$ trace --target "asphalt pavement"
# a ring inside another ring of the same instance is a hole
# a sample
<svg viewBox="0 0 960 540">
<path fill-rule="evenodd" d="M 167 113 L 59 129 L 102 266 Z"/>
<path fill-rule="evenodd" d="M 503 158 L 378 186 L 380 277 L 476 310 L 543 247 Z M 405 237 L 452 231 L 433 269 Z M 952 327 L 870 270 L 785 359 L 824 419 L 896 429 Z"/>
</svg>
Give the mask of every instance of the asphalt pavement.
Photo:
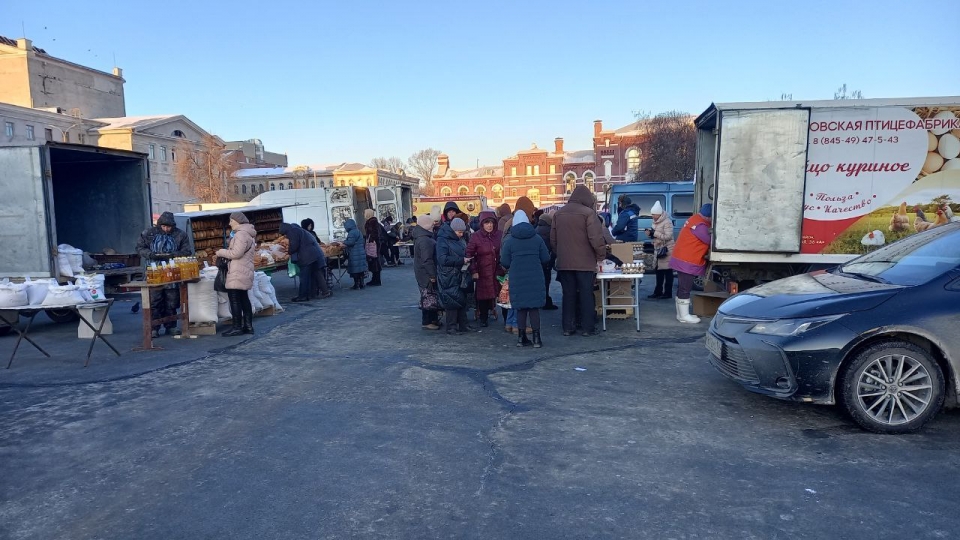
<svg viewBox="0 0 960 540">
<path fill-rule="evenodd" d="M 160 341 L 165 351 L 132 354 L 129 331 L 117 334 L 123 356 L 117 358 L 100 344 L 90 368 L 83 369 L 74 329 L 44 326 L 35 336 L 57 352 L 52 360 L 27 349 L 0 377 L 0 539 L 338 538 L 958 538 L 960 411 L 946 411 L 917 435 L 883 436 L 862 432 L 836 408 L 782 402 L 746 392 L 717 373 L 707 362 L 702 338 L 706 327 L 677 324 L 672 301 L 643 301 L 640 333 L 630 320 L 609 322 L 609 332 L 593 337 L 561 337 L 558 311 L 544 312 L 543 349 L 516 348 L 516 338 L 495 327 L 457 338 L 421 329 L 412 269 L 408 266 L 384 271 L 384 287 L 336 291 L 332 299 L 287 307 L 285 314 L 255 320 L 256 337 Z M 282 301 L 293 294 L 287 279 L 276 278 Z M 13 347 L 10 336 L 0 339 L 0 358 Z M 119 327 L 138 330 L 133 313 Z M 641 287 L 643 296 L 652 290 L 649 277 Z M 113 321 L 130 312 L 120 306 Z"/>
</svg>

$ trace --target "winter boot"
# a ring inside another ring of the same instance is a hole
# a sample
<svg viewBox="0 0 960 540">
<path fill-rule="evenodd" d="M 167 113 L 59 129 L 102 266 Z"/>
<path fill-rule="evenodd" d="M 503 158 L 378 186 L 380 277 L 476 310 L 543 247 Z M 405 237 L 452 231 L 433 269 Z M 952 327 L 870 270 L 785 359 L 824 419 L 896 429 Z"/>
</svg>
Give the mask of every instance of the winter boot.
<svg viewBox="0 0 960 540">
<path fill-rule="evenodd" d="M 224 332 L 221 335 L 225 337 L 229 337 L 241 335 L 243 333 L 242 326 L 242 307 L 238 297 L 237 299 L 234 295 L 229 295 L 230 310 L 232 319 L 231 322 L 231 329 Z"/>
<path fill-rule="evenodd" d="M 353 281 L 354 281 L 353 285 L 350 290 L 359 290 L 361 287 L 361 282 L 357 277 L 353 277 Z"/>
<path fill-rule="evenodd" d="M 695 324 L 700 323 L 700 318 L 695 315 L 690 314 L 691 303 L 691 299 L 684 299 L 676 298 L 677 316 L 677 320 L 682 323 Z"/>
<path fill-rule="evenodd" d="M 527 337 L 527 331 L 519 331 L 518 334 L 518 338 L 517 347 L 521 347 L 528 346 L 532 344 Z"/>
<path fill-rule="evenodd" d="M 254 334 L 254 330 L 252 324 L 253 312 L 244 313 L 242 319 L 242 334 Z"/>
<path fill-rule="evenodd" d="M 541 334 L 539 330 L 535 330 L 532 334 L 532 342 L 534 348 L 541 348 L 542 346 Z"/>
</svg>

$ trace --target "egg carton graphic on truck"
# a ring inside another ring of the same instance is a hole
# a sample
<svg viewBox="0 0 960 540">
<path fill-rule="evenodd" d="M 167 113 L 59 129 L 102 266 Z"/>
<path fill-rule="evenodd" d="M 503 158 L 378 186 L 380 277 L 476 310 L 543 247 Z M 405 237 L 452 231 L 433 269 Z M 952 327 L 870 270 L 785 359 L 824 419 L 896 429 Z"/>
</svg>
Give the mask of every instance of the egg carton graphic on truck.
<svg viewBox="0 0 960 540">
<path fill-rule="evenodd" d="M 947 97 L 713 104 L 696 119 L 697 143 L 695 192 L 696 206 L 708 202 L 714 203 L 710 278 L 721 283 L 738 282 L 740 290 L 764 282 L 843 263 L 885 244 L 957 219 L 960 212 L 960 96 Z"/>
</svg>

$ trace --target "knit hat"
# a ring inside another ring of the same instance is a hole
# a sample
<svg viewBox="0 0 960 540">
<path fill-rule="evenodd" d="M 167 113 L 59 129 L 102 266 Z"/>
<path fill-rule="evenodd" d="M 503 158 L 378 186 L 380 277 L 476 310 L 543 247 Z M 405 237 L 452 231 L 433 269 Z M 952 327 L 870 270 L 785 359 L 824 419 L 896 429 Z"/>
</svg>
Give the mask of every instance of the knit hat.
<svg viewBox="0 0 960 540">
<path fill-rule="evenodd" d="M 528 217 L 531 215 L 537 210 L 533 203 L 532 200 L 525 196 L 521 196 L 517 201 L 515 208 L 516 211 L 522 209 Z"/>
<path fill-rule="evenodd" d="M 621 205 L 624 206 L 628 206 L 632 204 L 632 199 L 628 196 L 621 196 L 620 201 Z"/>
<path fill-rule="evenodd" d="M 415 223 L 419 226 L 426 230 L 431 231 L 433 228 L 435 220 L 428 214 L 418 217 Z"/>
<path fill-rule="evenodd" d="M 517 209 L 514 214 L 513 220 L 512 222 L 512 226 L 516 226 L 520 224 L 525 223 L 529 224 L 530 223 L 529 219 L 527 215 L 523 209 Z"/>
<path fill-rule="evenodd" d="M 465 222 L 461 218 L 456 218 L 451 221 L 451 226 L 452 230 L 457 231 L 465 231 L 467 227 Z"/>
<path fill-rule="evenodd" d="M 249 222 L 248 218 L 244 214 L 240 212 L 234 212 L 230 214 L 229 219 L 233 220 L 240 224 L 248 224 Z"/>
<path fill-rule="evenodd" d="M 370 220 L 368 219 L 375 217 L 375 211 L 372 209 L 366 209 L 364 212 L 364 219 Z"/>
<path fill-rule="evenodd" d="M 701 206 L 699 213 L 703 216 L 708 218 L 712 217 L 712 204 L 710 203 L 706 203 Z"/>
<path fill-rule="evenodd" d="M 651 214 L 654 215 L 659 215 L 663 213 L 663 208 L 659 200 L 657 200 L 654 204 L 651 209 Z"/>
</svg>

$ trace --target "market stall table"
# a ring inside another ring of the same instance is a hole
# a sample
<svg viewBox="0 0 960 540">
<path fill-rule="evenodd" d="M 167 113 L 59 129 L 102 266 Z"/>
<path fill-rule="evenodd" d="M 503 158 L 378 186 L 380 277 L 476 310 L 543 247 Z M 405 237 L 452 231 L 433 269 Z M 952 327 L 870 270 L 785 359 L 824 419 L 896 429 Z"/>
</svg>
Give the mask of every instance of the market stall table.
<svg viewBox="0 0 960 540">
<path fill-rule="evenodd" d="M 143 319 L 143 341 L 141 347 L 135 348 L 135 351 L 162 349 L 153 346 L 151 332 L 154 326 L 158 327 L 163 324 L 169 322 L 179 321 L 183 339 L 197 337 L 191 335 L 189 321 L 188 283 L 199 283 L 199 278 L 189 280 L 182 280 L 157 284 L 151 284 L 141 281 L 130 282 L 124 285 L 125 288 L 140 288 Z M 161 289 L 170 285 L 178 285 L 180 296 L 180 314 L 153 320 L 150 298 L 150 289 Z"/>
<path fill-rule="evenodd" d="M 611 310 L 621 310 L 629 307 L 633 307 L 637 330 L 640 331 L 640 320 L 639 316 L 640 306 L 639 285 L 644 275 L 643 273 L 627 274 L 618 271 L 609 273 L 598 273 L 595 279 L 599 280 L 601 287 L 601 308 L 602 328 L 606 332 L 606 326 L 607 312 Z M 632 281 L 631 292 L 630 296 L 622 295 L 608 297 L 607 290 L 609 281 Z M 633 304 L 625 305 L 621 304 L 613 305 L 609 304 L 609 300 L 618 300 L 631 300 Z"/>
<path fill-rule="evenodd" d="M 414 244 L 411 242 L 399 242 L 394 246 L 400 249 L 400 257 L 409 259 L 412 261 L 414 257 L 413 254 L 413 250 Z M 404 251 L 405 249 L 408 255 L 404 256 Z"/>
<path fill-rule="evenodd" d="M 21 341 L 26 340 L 49 359 L 50 355 L 28 336 L 29 331 L 34 319 L 39 312 L 49 309 L 66 310 L 71 310 L 76 312 L 81 322 L 86 325 L 92 330 L 93 334 L 84 367 L 88 366 L 96 340 L 99 339 L 105 344 L 119 357 L 120 353 L 102 335 L 103 326 L 108 319 L 109 311 L 113 304 L 114 299 L 79 304 L 7 307 L 0 309 L 0 319 L 18 333 L 18 338 L 8 363 L 7 370 L 11 367 Z M 99 324 L 95 326 L 83 316 L 82 309 L 99 310 L 104 310 Z M 17 321 L 21 314 L 28 320 L 22 331 L 18 326 Z M 15 313 L 16 317 L 10 317 L 9 312 Z"/>
</svg>

